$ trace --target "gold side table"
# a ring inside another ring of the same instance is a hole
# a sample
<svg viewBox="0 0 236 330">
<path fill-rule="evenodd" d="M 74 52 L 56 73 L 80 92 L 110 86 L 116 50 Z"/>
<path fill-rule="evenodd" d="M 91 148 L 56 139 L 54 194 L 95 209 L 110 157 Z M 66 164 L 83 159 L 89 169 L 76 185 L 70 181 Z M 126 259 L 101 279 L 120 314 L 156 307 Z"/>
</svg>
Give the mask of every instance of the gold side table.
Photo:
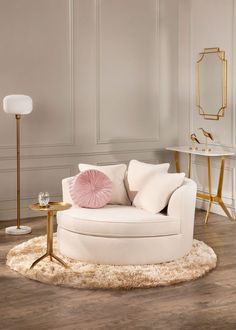
<svg viewBox="0 0 236 330">
<path fill-rule="evenodd" d="M 67 268 L 67 266 L 63 260 L 62 260 L 57 256 L 53 253 L 53 222 L 54 214 L 58 211 L 63 211 L 70 208 L 71 204 L 63 202 L 49 202 L 48 206 L 43 207 L 38 204 L 40 203 L 31 204 L 30 203 L 29 208 L 35 211 L 42 211 L 47 212 L 47 249 L 46 253 L 33 262 L 30 268 L 31 269 L 39 262 L 45 258 L 49 256 L 52 262 L 52 258 L 54 258 L 66 268 Z"/>
<path fill-rule="evenodd" d="M 217 203 L 223 210 L 227 217 L 231 220 L 235 220 L 227 208 L 222 199 L 222 192 L 224 175 L 224 171 L 225 157 L 233 156 L 234 152 L 219 150 L 214 150 L 208 152 L 200 150 L 190 150 L 189 146 L 182 146 L 178 147 L 169 147 L 165 149 L 175 151 L 175 156 L 176 172 L 180 172 L 179 153 L 183 153 L 188 154 L 188 177 L 191 178 L 191 155 L 195 155 L 207 157 L 208 175 L 208 193 L 202 192 L 197 192 L 197 197 L 202 199 L 208 201 L 208 207 L 205 219 L 205 224 L 209 223 L 208 222 L 209 216 L 211 208 L 213 202 Z M 217 193 L 215 195 L 212 193 L 211 170 L 211 157 L 217 157 L 221 159 L 220 169 L 218 181 Z"/>
</svg>

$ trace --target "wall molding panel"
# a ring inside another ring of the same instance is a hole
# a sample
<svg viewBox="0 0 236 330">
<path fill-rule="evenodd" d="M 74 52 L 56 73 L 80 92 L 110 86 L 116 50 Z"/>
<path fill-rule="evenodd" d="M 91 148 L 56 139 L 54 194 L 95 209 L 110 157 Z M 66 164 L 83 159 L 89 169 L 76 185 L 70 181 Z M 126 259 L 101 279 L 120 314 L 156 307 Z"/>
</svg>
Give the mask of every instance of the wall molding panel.
<svg viewBox="0 0 236 330">
<path fill-rule="evenodd" d="M 99 144 L 129 143 L 132 142 L 160 142 L 160 135 L 159 137 L 160 130 L 160 117 L 159 113 L 160 109 L 159 98 L 159 67 L 160 63 L 159 59 L 158 50 L 160 47 L 160 40 L 159 33 L 160 29 L 159 24 L 160 21 L 159 16 L 159 0 L 152 0 L 154 5 L 155 19 L 155 39 L 155 56 L 154 56 L 156 63 L 153 65 L 156 77 L 156 93 L 155 97 L 156 107 L 155 117 L 154 121 L 156 126 L 155 135 L 151 137 L 149 136 L 145 136 L 140 138 L 140 126 L 138 134 L 128 137 L 103 137 L 102 121 L 104 118 L 102 115 L 101 110 L 104 106 L 101 101 L 102 87 L 102 68 L 101 57 L 103 53 L 102 44 L 102 6 L 105 6 L 106 1 L 110 5 L 109 1 L 105 0 L 96 0 L 96 69 L 97 67 L 96 74 L 96 143 Z M 135 2 L 132 0 L 128 0 L 122 4 L 129 7 L 129 3 Z M 142 0 L 137 2 L 142 3 L 147 7 L 146 1 Z M 114 129 L 117 125 L 117 122 L 114 120 Z M 148 106 L 142 111 L 147 112 Z M 150 125 L 153 121 L 152 117 L 150 119 Z M 111 79 L 116 79 L 115 74 Z M 128 56 L 127 55 L 127 60 L 131 61 Z M 134 7 L 131 11 L 135 12 Z M 137 120 L 134 116 L 133 121 Z M 123 77 L 124 81 L 127 78 Z M 118 1 L 116 3 L 120 5 Z M 144 108 L 147 105 L 143 105 Z M 112 121 L 110 121 L 110 122 L 112 126 Z M 113 108 L 115 105 L 113 103 Z M 114 14 L 117 15 L 117 12 Z M 135 95 L 138 97 L 138 94 Z M 124 122 L 125 124 L 125 117 Z M 119 64 L 119 58 L 118 61 Z"/>
<path fill-rule="evenodd" d="M 39 143 L 41 142 L 29 143 L 21 142 L 21 146 L 22 150 L 27 149 L 48 148 L 53 148 L 67 146 L 73 146 L 75 142 L 74 111 L 74 68 L 73 64 L 74 40 L 73 33 L 74 25 L 73 27 L 74 15 L 74 0 L 67 0 L 65 3 L 63 0 L 59 0 L 63 4 L 62 9 L 64 11 L 64 4 L 66 3 L 67 12 L 65 18 L 68 16 L 68 22 L 66 23 L 67 29 L 66 33 L 67 35 L 66 45 L 65 46 L 68 52 L 67 67 L 67 76 L 65 84 L 68 88 L 68 100 L 64 109 L 64 113 L 66 113 L 66 117 L 69 118 L 70 124 L 69 134 L 69 138 L 62 142 L 48 143 Z M 38 101 L 40 100 L 40 96 L 36 90 L 37 86 L 37 82 L 32 82 L 30 82 L 33 86 L 32 91 L 27 93 L 33 97 L 34 107 L 36 107 L 32 114 L 22 119 L 21 123 L 23 136 L 24 134 L 24 129 L 28 125 L 24 123 L 25 120 L 29 121 L 33 119 L 29 118 L 34 114 L 35 111 L 40 112 L 43 107 L 38 105 Z M 8 150 L 15 149 L 15 144 L 0 143 L 0 147 L 3 151 Z M 10 116 L 12 121 L 11 125 L 12 129 L 12 135 L 14 135 L 15 131 L 13 128 L 15 123 L 13 116 Z M 23 0 L 22 6 L 27 6 L 29 1 L 30 0 Z M 26 82 L 25 90 L 30 89 L 27 85 L 29 82 Z M 48 11 L 47 0 L 44 0 L 45 5 Z M 8 115 L 4 114 L 3 122 L 7 120 L 6 116 Z M 44 4 L 40 4 L 39 6 L 42 11 L 43 5 Z M 21 90 L 20 84 L 18 88 L 18 90 Z M 56 6 L 57 0 L 53 0 L 55 3 Z M 18 23 L 20 27 L 21 25 L 20 20 Z M 37 7 L 32 9 L 37 11 Z M 58 24 L 60 22 L 58 18 Z M 54 120 L 55 121 L 57 117 L 55 117 Z M 55 8 L 53 10 L 55 13 Z M 39 138 L 40 141 L 40 135 Z"/>
</svg>

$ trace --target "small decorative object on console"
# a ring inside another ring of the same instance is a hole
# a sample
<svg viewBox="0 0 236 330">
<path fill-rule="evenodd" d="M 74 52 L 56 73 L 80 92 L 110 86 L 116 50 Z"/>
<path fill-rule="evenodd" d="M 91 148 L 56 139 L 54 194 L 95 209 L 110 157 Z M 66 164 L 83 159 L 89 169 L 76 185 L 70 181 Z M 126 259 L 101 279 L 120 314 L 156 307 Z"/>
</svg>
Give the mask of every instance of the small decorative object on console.
<svg viewBox="0 0 236 330">
<path fill-rule="evenodd" d="M 200 144 L 200 142 L 197 137 L 195 133 L 192 133 L 190 136 L 191 139 L 193 143 L 191 144 L 193 145 L 188 148 L 191 150 L 198 150 L 198 146 L 197 148 L 196 143 Z"/>
<path fill-rule="evenodd" d="M 40 207 L 44 207 L 48 206 L 50 200 L 50 196 L 48 192 L 40 192 L 38 196 L 38 200 Z"/>
<path fill-rule="evenodd" d="M 209 152 L 212 150 L 209 148 L 208 147 L 208 143 L 207 139 L 209 138 L 213 141 L 214 140 L 213 135 L 209 132 L 203 129 L 204 128 L 199 128 L 200 131 L 201 129 L 205 137 L 205 149 L 202 149 L 202 151 Z"/>
</svg>

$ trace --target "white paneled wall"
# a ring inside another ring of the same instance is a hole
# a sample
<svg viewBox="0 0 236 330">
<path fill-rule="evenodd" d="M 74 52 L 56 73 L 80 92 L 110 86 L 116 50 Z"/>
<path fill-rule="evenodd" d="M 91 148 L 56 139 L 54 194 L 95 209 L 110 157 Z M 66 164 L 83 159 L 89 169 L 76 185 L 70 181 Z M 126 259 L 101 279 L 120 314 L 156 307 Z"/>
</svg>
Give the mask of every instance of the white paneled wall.
<svg viewBox="0 0 236 330">
<path fill-rule="evenodd" d="M 22 217 L 36 215 L 28 210 L 27 205 L 36 200 L 39 191 L 48 190 L 54 199 L 61 199 L 61 178 L 77 173 L 77 163 L 83 162 L 108 164 L 128 161 L 133 158 L 151 162 L 162 162 L 164 156 L 161 151 L 165 146 L 177 144 L 178 126 L 178 0 L 7 0 L 0 0 L 0 39 L 1 47 L 0 76 L 0 101 L 6 94 L 24 93 L 32 96 L 34 103 L 34 110 L 31 114 L 22 118 Z M 16 172 L 15 143 L 15 116 L 5 115 L 1 105 L 0 118 L 0 220 L 15 218 L 15 192 Z"/>
<path fill-rule="evenodd" d="M 179 144 L 188 144 L 190 133 L 195 132 L 200 137 L 198 128 L 202 127 L 212 132 L 216 144 L 235 148 L 235 109 L 236 63 L 235 59 L 236 53 L 236 0 L 180 0 L 179 5 L 179 111 Z M 228 107 L 225 112 L 225 117 L 220 119 L 219 121 L 205 120 L 199 115 L 195 105 L 195 65 L 198 58 L 198 53 L 209 47 L 219 47 L 225 51 L 228 62 Z M 235 210 L 235 157 L 231 157 L 226 163 L 225 179 L 223 191 L 223 199 L 228 206 Z M 207 184 L 207 168 L 206 159 L 196 158 L 193 161 L 193 177 L 198 183 L 198 187 L 200 191 L 206 190 Z M 219 167 L 219 159 L 213 162 L 213 191 L 216 190 Z M 217 206 L 213 206 L 215 211 L 221 213 L 221 211 Z M 199 206 L 204 207 L 207 206 L 199 201 Z M 184 158 L 182 162 L 184 167 Z"/>
<path fill-rule="evenodd" d="M 155 0 L 146 1 L 142 0 L 116 1 L 118 0 L 99 0 L 97 4 L 96 18 L 97 22 L 97 29 L 96 33 L 97 45 L 97 137 L 97 144 L 105 143 L 132 142 L 137 141 L 144 142 L 148 141 L 153 142 L 158 142 L 160 138 L 159 119 L 159 52 L 160 45 L 159 36 L 159 1 Z M 111 125 L 114 121 L 117 125 Z"/>
<path fill-rule="evenodd" d="M 0 40 L 1 44 L 0 79 L 0 100 L 7 94 L 22 93 L 32 95 L 34 102 L 34 112 L 22 118 L 22 216 L 36 216 L 26 208 L 29 203 L 35 201 L 39 191 L 48 189 L 54 199 L 61 199 L 61 178 L 77 173 L 77 163 L 82 162 L 108 164 L 128 161 L 133 158 L 151 162 L 159 162 L 173 159 L 173 154 L 163 153 L 164 146 L 189 144 L 189 134 L 201 126 L 212 132 L 215 138 L 215 143 L 235 148 L 236 138 L 235 130 L 236 42 L 236 0 L 39 0 L 0 0 Z M 195 106 L 195 64 L 199 54 L 205 47 L 219 47 L 225 51 L 228 62 L 228 107 L 223 118 L 218 121 L 207 121 L 200 116 Z M 16 193 L 15 123 L 14 116 L 6 115 L 1 106 L 0 117 L 0 220 L 14 218 Z M 226 161 L 223 197 L 227 205 L 234 210 L 235 196 L 235 156 Z M 197 181 L 200 192 L 206 189 L 206 159 L 196 158 L 193 162 L 193 178 Z M 213 190 L 216 189 L 219 163 L 213 160 Z M 182 159 L 182 169 L 186 168 L 185 159 Z M 215 205 L 215 212 L 221 212 Z M 199 201 L 199 206 L 206 206 Z"/>
</svg>

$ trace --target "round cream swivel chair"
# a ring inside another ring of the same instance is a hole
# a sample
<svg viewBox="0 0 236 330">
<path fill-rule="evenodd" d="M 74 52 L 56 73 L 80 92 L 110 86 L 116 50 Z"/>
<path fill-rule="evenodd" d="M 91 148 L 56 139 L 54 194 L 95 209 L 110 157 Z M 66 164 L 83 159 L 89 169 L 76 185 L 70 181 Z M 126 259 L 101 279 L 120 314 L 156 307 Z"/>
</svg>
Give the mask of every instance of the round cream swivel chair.
<svg viewBox="0 0 236 330">
<path fill-rule="evenodd" d="M 87 209 L 74 206 L 69 193 L 69 185 L 71 178 L 63 179 L 63 200 L 72 204 L 72 208 L 62 212 L 57 212 L 57 220 L 58 226 L 57 231 L 58 243 L 58 247 L 61 254 L 72 258 L 91 263 L 104 264 L 124 265 L 133 264 L 152 264 L 165 262 L 174 260 L 183 256 L 190 251 L 192 246 L 196 196 L 196 183 L 190 179 L 185 179 L 183 185 L 176 190 L 172 195 L 169 201 L 166 214 L 160 213 L 154 215 L 148 212 L 133 206 L 113 205 L 108 205 L 103 208 L 97 209 Z"/>
</svg>

